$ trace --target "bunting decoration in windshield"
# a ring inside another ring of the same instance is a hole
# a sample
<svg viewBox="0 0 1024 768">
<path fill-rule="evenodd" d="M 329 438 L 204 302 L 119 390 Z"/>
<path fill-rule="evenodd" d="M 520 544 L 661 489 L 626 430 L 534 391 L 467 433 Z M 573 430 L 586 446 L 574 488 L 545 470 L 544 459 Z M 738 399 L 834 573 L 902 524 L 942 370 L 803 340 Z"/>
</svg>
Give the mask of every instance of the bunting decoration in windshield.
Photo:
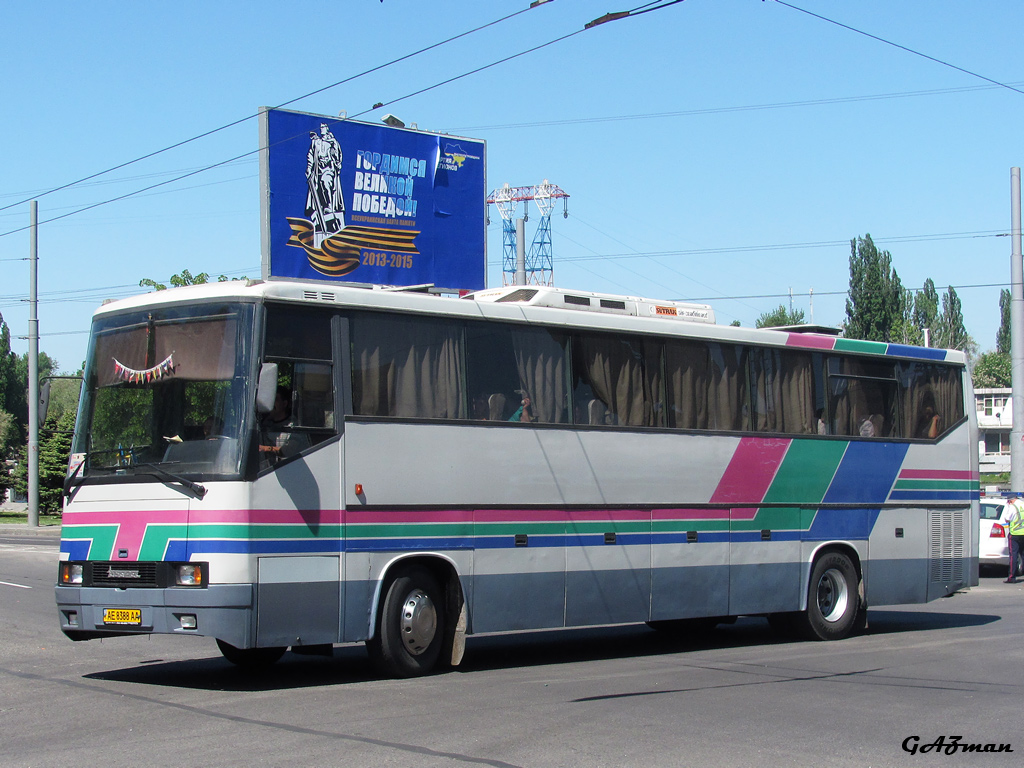
<svg viewBox="0 0 1024 768">
<path fill-rule="evenodd" d="M 115 376 L 118 380 L 131 383 L 149 383 L 163 379 L 173 375 L 175 367 L 173 360 L 173 352 L 166 359 L 151 368 L 140 370 L 130 368 L 119 362 L 116 358 L 112 358 L 114 363 Z"/>
</svg>

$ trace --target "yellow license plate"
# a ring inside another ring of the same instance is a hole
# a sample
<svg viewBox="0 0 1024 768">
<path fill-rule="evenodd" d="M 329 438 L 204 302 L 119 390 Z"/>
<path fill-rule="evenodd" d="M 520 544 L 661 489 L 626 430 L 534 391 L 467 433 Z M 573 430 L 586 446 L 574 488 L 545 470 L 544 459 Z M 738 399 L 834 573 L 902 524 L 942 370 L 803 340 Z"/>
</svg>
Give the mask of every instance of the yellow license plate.
<svg viewBox="0 0 1024 768">
<path fill-rule="evenodd" d="M 122 625 L 133 625 L 137 626 L 141 625 L 142 621 L 141 609 L 115 609 L 105 608 L 103 615 L 103 620 L 104 624 Z"/>
</svg>

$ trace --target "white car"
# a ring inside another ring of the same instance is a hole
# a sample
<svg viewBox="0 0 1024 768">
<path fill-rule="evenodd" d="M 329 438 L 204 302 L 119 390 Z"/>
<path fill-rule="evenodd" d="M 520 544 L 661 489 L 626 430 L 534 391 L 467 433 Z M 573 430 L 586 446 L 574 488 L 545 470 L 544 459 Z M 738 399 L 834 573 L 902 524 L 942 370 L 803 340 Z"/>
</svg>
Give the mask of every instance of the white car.
<svg viewBox="0 0 1024 768">
<path fill-rule="evenodd" d="M 1007 569 L 1009 562 L 1009 558 L 1007 526 L 1005 522 L 1010 510 L 1005 498 L 995 497 L 983 497 L 980 501 L 979 538 L 979 562 L 981 567 L 990 566 L 1000 566 Z"/>
</svg>

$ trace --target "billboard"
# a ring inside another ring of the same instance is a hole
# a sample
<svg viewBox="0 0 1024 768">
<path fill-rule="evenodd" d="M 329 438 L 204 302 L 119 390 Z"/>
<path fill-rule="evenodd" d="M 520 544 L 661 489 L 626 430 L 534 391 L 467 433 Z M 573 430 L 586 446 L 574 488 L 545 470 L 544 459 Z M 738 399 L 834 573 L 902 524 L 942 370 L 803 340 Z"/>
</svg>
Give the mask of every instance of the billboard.
<svg viewBox="0 0 1024 768">
<path fill-rule="evenodd" d="M 265 109 L 260 112 L 260 157 L 263 278 L 338 281 L 404 286 L 430 284 L 439 288 L 474 290 L 486 287 L 485 142 L 478 140 L 284 110 Z"/>
</svg>

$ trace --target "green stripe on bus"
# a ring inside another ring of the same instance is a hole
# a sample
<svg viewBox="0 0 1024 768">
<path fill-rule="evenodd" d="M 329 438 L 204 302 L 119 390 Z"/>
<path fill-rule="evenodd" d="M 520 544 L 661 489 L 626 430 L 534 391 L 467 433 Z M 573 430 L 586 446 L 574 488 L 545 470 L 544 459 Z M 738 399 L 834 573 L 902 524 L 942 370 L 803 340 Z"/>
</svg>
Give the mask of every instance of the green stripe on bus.
<svg viewBox="0 0 1024 768">
<path fill-rule="evenodd" d="M 793 440 L 764 498 L 763 503 L 803 503 L 818 504 L 823 499 L 849 443 L 842 441 Z"/>
<path fill-rule="evenodd" d="M 707 532 L 727 532 L 729 528 L 729 520 L 654 520 L 652 526 L 652 533 L 680 533 L 688 531 Z"/>
<path fill-rule="evenodd" d="M 886 353 L 888 347 L 887 343 L 883 342 L 838 338 L 835 343 L 834 350 L 866 353 L 882 355 Z"/>
<path fill-rule="evenodd" d="M 771 530 L 808 530 L 814 518 L 815 510 L 792 507 L 782 507 L 778 508 L 759 508 L 753 520 L 732 520 L 731 531 Z"/>
<path fill-rule="evenodd" d="M 140 547 L 138 559 L 144 561 L 158 561 L 163 559 L 167 548 L 168 541 L 173 538 L 184 540 L 188 535 L 187 524 L 151 524 L 147 525 L 144 538 Z"/>
<path fill-rule="evenodd" d="M 193 524 L 189 526 L 189 537 L 193 539 L 257 539 L 262 540 L 340 538 L 342 534 L 342 526 L 336 524 L 319 526 L 315 528 L 305 525 L 279 525 L 234 523 L 232 524 Z"/>
<path fill-rule="evenodd" d="M 352 538 L 389 538 L 473 536 L 475 526 L 470 522 L 459 523 L 415 524 L 349 524 L 347 528 L 347 537 Z M 525 532 L 520 528 L 518 532 Z"/>
<path fill-rule="evenodd" d="M 63 540 L 92 540 L 86 559 L 106 560 L 111 558 L 114 544 L 118 529 L 118 525 L 65 525 L 62 529 L 61 536 Z"/>
<path fill-rule="evenodd" d="M 947 480 L 937 480 L 903 479 L 896 482 L 894 489 L 901 490 L 965 490 L 970 491 L 975 487 L 973 481 Z"/>
</svg>

